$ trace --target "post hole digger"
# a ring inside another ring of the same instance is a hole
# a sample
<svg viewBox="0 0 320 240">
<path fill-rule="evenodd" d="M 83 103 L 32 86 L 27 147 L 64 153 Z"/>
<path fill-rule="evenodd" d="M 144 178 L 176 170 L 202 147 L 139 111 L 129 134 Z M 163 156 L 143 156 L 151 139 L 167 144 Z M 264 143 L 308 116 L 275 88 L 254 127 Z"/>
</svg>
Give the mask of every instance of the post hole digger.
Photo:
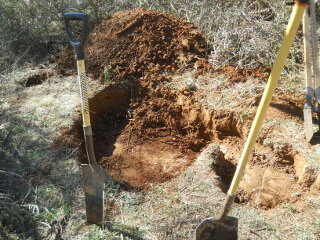
<svg viewBox="0 0 320 240">
<path fill-rule="evenodd" d="M 309 0 L 296 0 L 293 9 L 282 43 L 279 50 L 278 55 L 271 72 L 254 120 L 252 125 L 240 159 L 226 198 L 223 208 L 219 215 L 214 218 L 208 218 L 200 223 L 196 230 L 196 240 L 236 240 L 238 235 L 238 218 L 227 216 L 235 199 L 239 184 L 243 175 L 247 163 L 250 157 L 256 140 L 268 108 L 270 104 L 272 96 L 276 88 L 280 76 L 298 28 L 303 16 L 305 9 L 309 2 Z"/>
<path fill-rule="evenodd" d="M 320 75 L 319 71 L 318 50 L 318 44 L 316 23 L 315 4 L 314 0 L 310 0 L 308 12 L 306 10 L 303 20 L 304 44 L 305 73 L 306 83 L 306 102 L 303 111 L 306 135 L 306 139 L 309 143 L 314 135 L 313 130 L 313 113 L 316 113 L 318 117 L 318 124 L 320 128 L 320 106 L 319 108 L 320 100 Z M 311 58 L 312 60 L 312 67 L 311 64 Z M 311 32 L 310 30 L 310 24 L 311 26 Z M 312 55 L 310 50 L 312 49 Z M 313 73 L 313 79 L 312 76 L 312 71 Z M 312 34 L 310 38 L 310 33 Z"/>
<path fill-rule="evenodd" d="M 84 51 L 83 49 L 89 34 L 89 23 L 88 16 L 83 13 L 66 13 L 64 16 L 67 35 L 75 51 L 77 63 L 78 77 L 81 99 L 81 108 L 83 121 L 84 137 L 88 161 L 89 164 L 81 164 L 83 174 L 86 210 L 87 223 L 93 223 L 99 225 L 103 230 L 104 226 L 104 187 L 106 175 L 105 170 L 100 167 L 95 158 L 93 143 L 92 130 L 90 120 L 89 105 L 87 87 L 87 78 L 85 74 Z M 81 41 L 77 41 L 72 32 L 70 21 L 82 21 L 84 29 Z"/>
</svg>

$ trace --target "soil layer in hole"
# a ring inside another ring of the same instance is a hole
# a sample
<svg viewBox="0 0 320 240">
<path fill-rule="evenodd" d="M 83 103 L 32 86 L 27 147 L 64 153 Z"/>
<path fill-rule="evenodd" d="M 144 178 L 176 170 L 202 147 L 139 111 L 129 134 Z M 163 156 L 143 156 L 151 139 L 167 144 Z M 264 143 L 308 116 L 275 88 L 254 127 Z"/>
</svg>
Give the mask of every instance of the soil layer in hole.
<svg viewBox="0 0 320 240">
<path fill-rule="evenodd" d="M 160 183 L 169 180 L 182 172 L 186 167 L 192 163 L 196 156 L 195 152 L 186 150 L 182 147 L 178 145 L 172 144 L 172 138 L 164 136 L 156 138 L 141 140 L 131 134 L 130 130 L 123 133 L 117 140 L 113 154 L 109 157 L 103 157 L 101 161 L 103 165 L 112 176 L 117 180 L 125 181 L 135 188 L 146 188 L 151 187 L 153 183 Z"/>
<path fill-rule="evenodd" d="M 47 79 L 53 75 L 53 74 L 51 71 L 47 70 L 42 70 L 38 69 L 38 70 L 34 72 L 34 71 L 32 72 L 26 77 L 21 81 L 21 85 L 25 86 L 26 87 L 30 87 L 35 86 L 41 84 Z"/>
</svg>

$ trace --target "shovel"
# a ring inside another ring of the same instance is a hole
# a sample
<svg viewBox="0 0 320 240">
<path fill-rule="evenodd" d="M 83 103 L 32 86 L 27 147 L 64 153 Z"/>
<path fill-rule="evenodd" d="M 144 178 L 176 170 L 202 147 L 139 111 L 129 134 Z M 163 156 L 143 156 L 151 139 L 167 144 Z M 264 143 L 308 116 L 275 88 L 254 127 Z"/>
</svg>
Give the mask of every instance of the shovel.
<svg viewBox="0 0 320 240">
<path fill-rule="evenodd" d="M 75 51 L 76 55 L 78 74 L 78 78 L 80 87 L 81 103 L 81 108 L 83 121 L 84 137 L 87 155 L 89 164 L 81 164 L 82 169 L 84 184 L 85 199 L 87 223 L 91 223 L 99 225 L 103 230 L 104 226 L 104 187 L 106 175 L 105 170 L 100 167 L 95 158 L 93 143 L 92 130 L 90 120 L 89 106 L 87 86 L 87 78 L 85 74 L 84 51 L 83 49 L 89 34 L 89 20 L 87 15 L 83 13 L 66 13 L 64 16 L 66 27 L 66 31 L 69 39 Z M 71 20 L 82 21 L 84 28 L 83 34 L 81 42 L 77 41 L 73 35 L 70 23 Z"/>
<path fill-rule="evenodd" d="M 231 209 L 232 205 L 236 196 L 237 190 L 245 169 L 247 162 L 250 157 L 256 140 L 261 127 L 268 108 L 270 104 L 272 96 L 276 88 L 280 76 L 295 36 L 306 7 L 309 1 L 307 0 L 294 1 L 295 2 L 291 16 L 280 48 L 266 87 L 260 103 L 246 142 L 238 165 L 228 192 L 224 206 L 220 214 L 217 217 L 204 219 L 198 226 L 196 230 L 196 240 L 236 240 L 238 236 L 238 219 L 227 215 Z"/>
<path fill-rule="evenodd" d="M 319 109 L 320 99 L 320 80 L 318 54 L 318 46 L 317 31 L 315 11 L 315 5 L 314 0 L 310 0 L 309 9 L 309 15 L 306 10 L 303 20 L 304 44 L 305 73 L 306 83 L 306 102 L 303 111 L 305 127 L 306 137 L 306 141 L 310 142 L 313 136 L 313 126 L 312 115 L 316 111 L 320 120 L 320 113 Z M 311 57 L 312 57 L 313 73 L 313 80 L 312 82 L 311 61 Z M 312 56 L 310 52 L 310 41 L 312 48 Z M 311 38 L 310 35 L 310 21 L 311 23 Z M 314 106 L 314 101 L 315 103 L 316 106 Z M 320 125 L 320 121 L 318 124 Z"/>
<path fill-rule="evenodd" d="M 306 89 L 306 102 L 303 111 L 305 128 L 306 134 L 306 138 L 308 142 L 312 139 L 313 135 L 312 114 L 312 103 L 314 96 L 314 91 L 312 79 L 311 55 L 311 47 L 310 42 L 311 44 L 310 31 L 310 23 L 308 11 L 306 11 L 303 18 L 303 22 L 304 44 L 304 63 L 305 67 Z"/>
</svg>

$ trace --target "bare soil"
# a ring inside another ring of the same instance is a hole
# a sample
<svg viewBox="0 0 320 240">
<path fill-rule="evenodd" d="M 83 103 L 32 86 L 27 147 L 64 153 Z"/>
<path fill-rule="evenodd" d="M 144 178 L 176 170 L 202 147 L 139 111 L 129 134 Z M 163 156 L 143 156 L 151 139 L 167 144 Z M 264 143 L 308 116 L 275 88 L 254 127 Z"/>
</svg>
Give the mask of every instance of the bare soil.
<svg viewBox="0 0 320 240">
<path fill-rule="evenodd" d="M 196 69 L 196 76 L 207 74 L 212 76 L 223 75 L 228 79 L 226 86 L 232 86 L 237 83 L 246 81 L 250 78 L 254 78 L 258 81 L 265 81 L 270 73 L 270 68 L 244 69 L 230 66 L 216 70 L 208 63 L 205 47 L 205 35 L 189 22 L 152 10 L 136 9 L 128 12 L 119 12 L 95 28 L 88 43 L 86 62 L 89 76 L 99 80 L 107 87 L 90 98 L 96 155 L 100 163 L 115 180 L 124 182 L 130 187 L 138 190 L 151 188 L 153 184 L 168 181 L 177 176 L 193 163 L 199 153 L 212 142 L 219 144 L 220 157 L 212 162 L 212 168 L 221 179 L 221 190 L 226 191 L 230 183 L 243 147 L 249 128 L 249 124 L 244 124 L 241 118 L 239 109 L 232 110 L 211 108 L 206 110 L 198 101 L 200 93 L 191 86 L 178 89 L 172 89 L 166 85 L 174 75 L 189 67 Z M 276 129 L 269 127 L 260 137 L 253 153 L 252 159 L 240 187 L 237 202 L 250 202 L 255 206 L 265 209 L 273 208 L 284 202 L 296 202 L 312 191 L 316 177 L 305 170 L 306 166 L 304 158 L 293 147 L 290 143 L 268 145 L 263 141 L 271 134 L 275 134 Z M 271 104 L 272 110 L 269 117 L 280 122 L 289 118 L 302 120 L 303 96 L 293 99 L 290 92 L 278 91 Z M 65 51 L 55 57 L 58 72 L 65 74 L 73 68 L 73 57 L 72 50 L 69 46 Z M 81 118 L 80 115 L 73 128 L 67 132 L 71 138 L 76 135 L 78 144 L 82 146 L 81 162 L 86 162 L 82 133 Z M 258 105 L 261 95 L 251 99 L 249 105 Z M 251 122 L 254 115 L 247 117 L 247 122 Z M 244 99 L 243 104 L 248 104 L 248 99 Z M 113 83 L 103 83 L 107 80 Z"/>
</svg>

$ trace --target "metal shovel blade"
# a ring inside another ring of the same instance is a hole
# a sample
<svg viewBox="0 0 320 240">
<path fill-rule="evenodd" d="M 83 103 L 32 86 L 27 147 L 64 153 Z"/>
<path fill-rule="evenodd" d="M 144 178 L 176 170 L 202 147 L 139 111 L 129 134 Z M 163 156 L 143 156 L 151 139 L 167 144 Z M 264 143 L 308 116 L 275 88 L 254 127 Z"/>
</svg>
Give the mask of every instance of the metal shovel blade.
<svg viewBox="0 0 320 240">
<path fill-rule="evenodd" d="M 208 218 L 202 221 L 198 226 L 196 230 L 196 240 L 237 240 L 238 232 L 238 219 L 234 217 L 228 216 L 225 219 L 221 220 L 222 219 L 216 220 L 213 218 Z"/>
<path fill-rule="evenodd" d="M 313 127 L 312 116 L 312 112 L 311 108 L 304 108 L 303 112 L 304 118 L 305 127 L 306 135 L 306 139 L 309 143 L 310 142 L 313 136 Z"/>
<path fill-rule="evenodd" d="M 86 209 L 87 217 L 87 223 L 91 223 L 99 225 L 103 230 L 104 226 L 104 187 L 106 174 L 104 169 L 102 169 L 99 165 L 81 164 L 82 168 L 84 184 L 85 200 Z"/>
</svg>

